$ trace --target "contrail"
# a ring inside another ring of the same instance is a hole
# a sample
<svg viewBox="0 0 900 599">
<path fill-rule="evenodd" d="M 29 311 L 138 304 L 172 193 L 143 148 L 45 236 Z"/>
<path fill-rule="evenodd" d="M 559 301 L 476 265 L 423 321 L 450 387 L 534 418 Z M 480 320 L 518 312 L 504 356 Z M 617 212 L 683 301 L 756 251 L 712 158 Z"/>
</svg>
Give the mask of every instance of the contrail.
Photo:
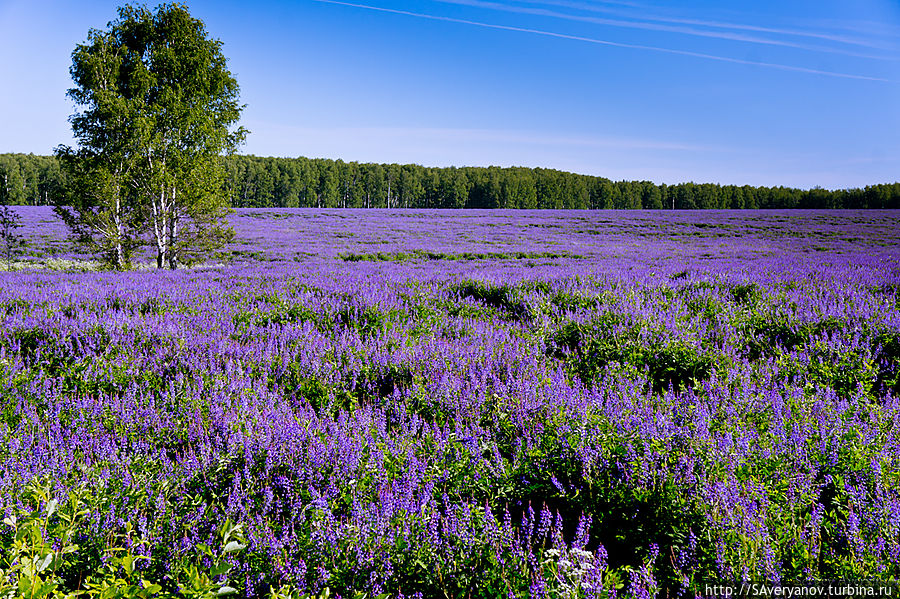
<svg viewBox="0 0 900 599">
<path fill-rule="evenodd" d="M 788 71 L 850 79 L 891 83 L 899 83 L 890 79 L 815 69 L 803 67 L 734 58 L 697 52 L 662 47 L 616 42 L 535 29 L 487 23 L 451 17 L 380 7 L 337 0 L 312 0 L 317 2 L 344 6 L 439 21 L 471 25 L 485 28 L 526 33 L 616 47 L 666 53 L 731 63 L 765 67 Z"/>
<path fill-rule="evenodd" d="M 858 38 L 817 31 L 768 27 L 745 24 L 730 23 L 721 21 L 657 16 L 643 14 L 639 17 L 620 9 L 603 7 L 567 0 L 518 0 L 527 4 L 555 6 L 598 13 L 611 14 L 624 18 L 665 23 L 692 25 L 715 28 L 739 30 L 819 39 L 831 42 L 860 46 L 883 50 L 894 50 L 893 46 L 875 43 L 870 39 L 863 40 Z M 453 0 L 438 0 L 443 2 L 460 3 Z M 877 59 L 892 59 L 888 57 L 872 56 Z M 871 36 L 873 32 L 866 30 L 861 31 Z M 865 54 L 861 57 L 870 57 Z"/>
<path fill-rule="evenodd" d="M 726 29 L 788 33 L 784 30 L 778 30 L 721 24 L 709 21 L 702 21 L 683 19 L 662 19 L 651 16 L 639 18 L 629 17 L 612 19 L 570 14 L 539 8 L 531 8 L 481 0 L 434 0 L 442 3 L 522 14 L 527 14 L 616 27 L 670 32 L 693 36 L 777 46 L 876 60 L 898 61 L 898 57 L 861 53 L 839 48 L 805 44 L 793 41 L 774 39 L 740 33 L 725 31 L 711 31 L 684 26 L 689 25 Z M 588 10 L 596 13 L 603 12 L 622 16 L 621 11 L 607 10 L 586 7 L 579 10 Z M 551 5 L 563 5 L 574 8 L 569 2 L 547 2 Z M 537 1 L 520 0 L 534 4 L 543 4 Z M 792 35 L 805 35 L 799 32 Z M 810 33 L 809 37 L 818 37 Z"/>
</svg>

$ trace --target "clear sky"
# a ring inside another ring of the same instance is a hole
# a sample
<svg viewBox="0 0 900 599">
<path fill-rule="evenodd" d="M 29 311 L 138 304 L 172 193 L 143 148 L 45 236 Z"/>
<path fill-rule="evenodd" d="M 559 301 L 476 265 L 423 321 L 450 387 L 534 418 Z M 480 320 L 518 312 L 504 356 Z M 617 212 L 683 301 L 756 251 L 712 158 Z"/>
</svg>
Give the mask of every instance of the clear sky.
<svg viewBox="0 0 900 599">
<path fill-rule="evenodd" d="M 429 0 L 269 1 L 193 0 L 185 4 L 222 43 L 246 106 L 241 123 L 251 131 L 242 154 L 338 158 L 348 161 L 415 163 L 431 166 L 540 166 L 628 180 L 841 188 L 900 180 L 900 0 L 671 0 Z M 106 28 L 121 1 L 0 0 L 0 152 L 50 153 L 58 143 L 73 144 L 67 120 L 74 107 L 66 97 L 72 51 L 91 28 Z"/>
</svg>

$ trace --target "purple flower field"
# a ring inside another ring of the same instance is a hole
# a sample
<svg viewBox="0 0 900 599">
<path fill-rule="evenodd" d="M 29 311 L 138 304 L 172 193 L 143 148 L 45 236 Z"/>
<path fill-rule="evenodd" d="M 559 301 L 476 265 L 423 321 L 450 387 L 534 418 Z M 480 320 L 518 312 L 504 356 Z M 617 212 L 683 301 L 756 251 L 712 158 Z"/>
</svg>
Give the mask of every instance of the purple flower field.
<svg viewBox="0 0 900 599">
<path fill-rule="evenodd" d="M 328 589 L 333 597 L 530 597 L 693 596 L 704 580 L 897 579 L 900 568 L 900 211 L 737 211 L 729 212 L 274 210 L 247 209 L 232 216 L 237 240 L 201 268 L 155 272 L 60 272 L 37 268 L 0 273 L 0 488 L 5 521 L 0 527 L 0 592 L 28 576 L 55 583 L 59 592 L 131 586 L 148 596 L 314 597 Z M 53 257 L 84 261 L 48 208 L 21 208 L 33 267 Z"/>
</svg>

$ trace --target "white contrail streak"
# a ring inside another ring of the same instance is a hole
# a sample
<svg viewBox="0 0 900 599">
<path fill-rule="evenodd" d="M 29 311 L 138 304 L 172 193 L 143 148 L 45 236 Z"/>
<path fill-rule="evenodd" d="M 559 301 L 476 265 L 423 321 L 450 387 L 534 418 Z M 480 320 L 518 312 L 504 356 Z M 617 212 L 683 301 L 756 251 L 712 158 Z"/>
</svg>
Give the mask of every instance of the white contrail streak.
<svg viewBox="0 0 900 599">
<path fill-rule="evenodd" d="M 839 48 L 805 44 L 794 41 L 774 39 L 728 31 L 713 31 L 684 26 L 688 24 L 722 29 L 749 30 L 754 28 L 682 19 L 661 19 L 650 16 L 641 18 L 629 17 L 613 19 L 563 13 L 543 8 L 532 8 L 481 0 L 434 0 L 446 4 L 459 5 L 520 14 L 526 14 L 615 27 L 669 32 L 692 36 L 727 40 L 800 49 L 810 51 L 836 54 L 867 59 L 897 61 L 897 57 L 882 55 L 866 54 Z M 595 12 L 607 12 L 621 16 L 621 11 L 604 11 L 594 8 L 581 8 Z M 565 4 L 568 8 L 570 3 L 547 3 L 551 5 Z M 777 31 L 771 29 L 755 28 L 770 32 Z M 541 2 L 531 2 L 536 5 Z"/>
<path fill-rule="evenodd" d="M 763 62 L 662 47 L 617 42 L 528 28 L 487 23 L 451 17 L 381 7 L 336 0 L 312 0 L 318 2 L 427 19 L 475 26 L 492 29 L 526 33 L 608 46 L 666 53 L 731 63 L 764 67 L 788 71 L 858 80 L 899 83 L 891 79 L 831 71 L 774 63 Z"/>
<path fill-rule="evenodd" d="M 518 0 L 526 4 L 554 6 L 597 13 L 610 14 L 625 18 L 676 24 L 694 25 L 704 27 L 738 30 L 818 39 L 836 43 L 860 46 L 883 50 L 895 50 L 894 46 L 874 42 L 870 39 L 862 39 L 818 31 L 768 27 L 709 20 L 668 17 L 642 14 L 637 18 L 630 12 L 619 9 L 602 7 L 584 3 L 565 0 Z M 872 32 L 868 30 L 860 31 L 870 36 Z M 879 59 L 892 59 L 888 57 L 873 56 Z M 456 3 L 451 0 L 438 0 L 440 1 Z"/>
</svg>

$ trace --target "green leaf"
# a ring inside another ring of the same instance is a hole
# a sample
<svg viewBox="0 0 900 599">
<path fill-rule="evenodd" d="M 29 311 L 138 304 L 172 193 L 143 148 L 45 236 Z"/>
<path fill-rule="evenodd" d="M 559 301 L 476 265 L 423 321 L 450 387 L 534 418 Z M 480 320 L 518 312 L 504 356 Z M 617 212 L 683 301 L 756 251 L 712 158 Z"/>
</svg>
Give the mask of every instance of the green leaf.
<svg viewBox="0 0 900 599">
<path fill-rule="evenodd" d="M 52 551 L 46 555 L 37 568 L 37 572 L 41 572 L 45 570 L 49 567 L 53 560 L 54 555 Z"/>
<path fill-rule="evenodd" d="M 157 584 L 144 580 L 141 580 L 142 584 L 147 593 L 151 595 L 159 593 L 162 589 L 161 585 Z"/>
<path fill-rule="evenodd" d="M 216 577 L 222 575 L 226 573 L 230 570 L 231 566 L 230 564 L 224 561 L 216 563 L 211 567 L 209 572 L 210 576 Z"/>
<path fill-rule="evenodd" d="M 224 548 L 224 553 L 229 554 L 238 552 L 246 548 L 246 545 L 241 544 L 237 541 L 230 541 Z"/>
<path fill-rule="evenodd" d="M 123 568 L 130 578 L 133 573 L 134 566 L 135 556 L 131 555 L 126 555 L 121 560 Z"/>
</svg>

